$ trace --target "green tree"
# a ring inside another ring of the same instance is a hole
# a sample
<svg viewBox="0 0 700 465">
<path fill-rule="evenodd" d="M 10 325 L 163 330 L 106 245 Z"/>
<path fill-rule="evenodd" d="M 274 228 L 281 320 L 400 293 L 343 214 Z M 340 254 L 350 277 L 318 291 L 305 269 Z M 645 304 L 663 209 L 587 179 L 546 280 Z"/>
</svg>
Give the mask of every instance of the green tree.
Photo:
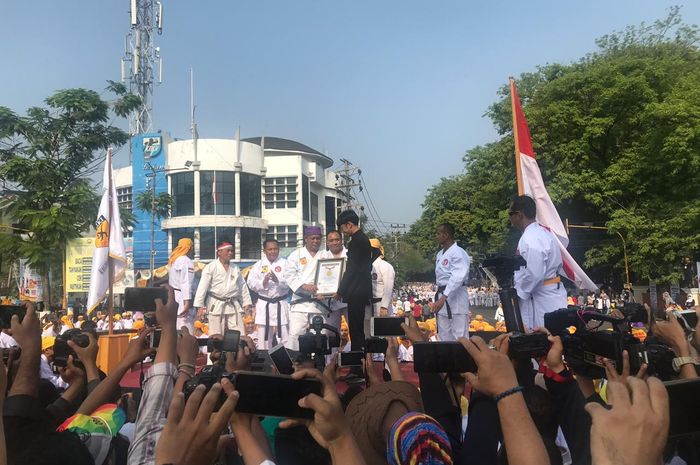
<svg viewBox="0 0 700 465">
<path fill-rule="evenodd" d="M 88 230 L 94 221 L 99 200 L 90 182 L 85 176 L 104 156 L 104 152 L 108 147 L 121 145 L 128 141 L 129 135 L 111 124 L 113 116 L 124 117 L 137 106 L 140 100 L 128 92 L 122 84 L 109 82 L 108 90 L 116 94 L 116 99 L 110 102 L 103 100 L 97 92 L 83 89 L 71 89 L 58 91 L 45 100 L 46 107 L 30 107 L 23 117 L 8 108 L 0 106 L 0 179 L 14 191 L 0 205 L 1 212 L 20 228 L 30 231 L 26 234 L 0 234 L 0 255 L 14 259 L 23 257 L 47 278 L 50 269 L 58 267 L 62 263 L 66 242 Z"/>
<path fill-rule="evenodd" d="M 683 24 L 677 7 L 671 9 L 667 17 L 650 25 L 632 26 L 597 40 L 598 50 L 571 64 L 549 64 L 519 77 L 517 86 L 531 130 L 533 143 L 544 180 L 561 216 L 576 222 L 588 221 L 607 225 L 610 239 L 602 240 L 587 251 L 585 265 L 603 272 L 612 266 L 618 276 L 623 271 L 622 244 L 615 233 L 619 232 L 627 239 L 630 267 L 638 279 L 675 280 L 681 276 L 680 263 L 683 256 L 693 256 L 700 248 L 700 185 L 694 181 L 700 174 L 700 56 L 698 27 Z M 429 240 L 428 230 L 444 218 L 455 217 L 460 238 L 478 253 L 511 249 L 513 245 L 506 231 L 507 220 L 505 209 L 515 189 L 510 98 L 508 85 L 499 90 L 500 98 L 486 111 L 502 137 L 496 142 L 469 150 L 465 157 L 465 174 L 442 181 L 431 189 L 426 197 L 423 214 L 411 230 L 423 251 Z"/>
<path fill-rule="evenodd" d="M 169 217 L 174 204 L 174 200 L 172 196 L 165 192 L 156 194 L 154 201 L 153 199 L 152 190 L 146 190 L 139 194 L 136 199 L 136 207 L 140 210 L 149 213 L 154 209 L 155 219 L 160 220 Z"/>
</svg>

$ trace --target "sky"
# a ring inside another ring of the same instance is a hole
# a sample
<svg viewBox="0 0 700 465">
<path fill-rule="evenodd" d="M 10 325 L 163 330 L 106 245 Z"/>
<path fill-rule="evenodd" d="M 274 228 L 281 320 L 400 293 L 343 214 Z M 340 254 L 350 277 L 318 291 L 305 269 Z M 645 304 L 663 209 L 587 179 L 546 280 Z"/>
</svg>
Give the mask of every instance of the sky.
<svg viewBox="0 0 700 465">
<path fill-rule="evenodd" d="M 190 66 L 194 71 L 196 111 L 199 136 L 205 138 L 233 138 L 238 125 L 243 138 L 263 135 L 293 139 L 329 155 L 334 161 L 344 157 L 362 169 L 366 194 L 375 206 L 371 219 L 385 232 L 393 222 L 410 226 L 421 214 L 421 204 L 429 188 L 442 178 L 463 172 L 462 157 L 467 150 L 498 138 L 485 112 L 509 78 L 549 62 L 569 63 L 596 49 L 594 39 L 615 30 L 664 17 L 673 2 L 663 0 L 513 1 L 484 2 L 474 1 L 357 0 L 344 2 L 311 0 L 278 1 L 164 0 L 164 31 L 156 40 L 164 59 L 164 82 L 154 89 L 154 129 L 168 132 L 174 137 L 190 137 Z M 0 38 L 4 64 L 0 79 L 0 104 L 22 114 L 58 89 L 81 87 L 102 91 L 108 79 L 119 80 L 124 38 L 129 29 L 129 0 L 36 0 L 4 3 Z M 685 23 L 700 24 L 700 1 L 682 7 Z M 128 165 L 128 151 L 121 149 L 114 166 Z"/>
</svg>

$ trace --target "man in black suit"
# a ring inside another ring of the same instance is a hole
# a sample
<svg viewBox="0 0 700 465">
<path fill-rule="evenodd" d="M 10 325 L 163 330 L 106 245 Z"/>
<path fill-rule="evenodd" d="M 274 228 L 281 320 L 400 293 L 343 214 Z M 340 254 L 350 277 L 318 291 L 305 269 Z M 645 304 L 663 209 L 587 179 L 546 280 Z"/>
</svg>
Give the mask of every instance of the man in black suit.
<svg viewBox="0 0 700 465">
<path fill-rule="evenodd" d="M 369 239 L 359 227 L 359 217 L 353 210 L 345 210 L 337 217 L 337 225 L 342 234 L 352 236 L 348 246 L 346 268 L 334 298 L 348 303 L 348 324 L 351 341 L 351 350 L 356 351 L 364 350 L 365 340 L 364 328 L 365 308 L 371 301 L 372 295 L 372 289 L 371 272 L 372 268 L 371 247 Z"/>
</svg>

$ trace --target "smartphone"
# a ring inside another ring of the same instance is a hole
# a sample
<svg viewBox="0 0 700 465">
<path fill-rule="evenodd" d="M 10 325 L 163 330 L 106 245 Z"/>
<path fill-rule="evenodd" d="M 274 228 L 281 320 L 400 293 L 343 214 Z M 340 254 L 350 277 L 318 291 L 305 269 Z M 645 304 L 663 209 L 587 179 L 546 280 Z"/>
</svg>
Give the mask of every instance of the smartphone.
<svg viewBox="0 0 700 465">
<path fill-rule="evenodd" d="M 240 342 L 240 332 L 237 330 L 225 330 L 224 335 L 222 342 L 221 349 L 222 352 L 226 352 L 237 353 L 239 348 Z"/>
<path fill-rule="evenodd" d="M 13 315 L 18 315 L 20 323 L 22 321 L 26 313 L 26 309 L 24 306 L 8 305 L 0 305 L 0 327 L 3 329 L 11 327 L 11 320 Z"/>
<path fill-rule="evenodd" d="M 166 304 L 168 300 L 168 292 L 166 288 L 158 287 L 149 287 L 145 288 L 125 287 L 124 308 L 130 311 L 155 312 L 156 308 L 155 299 L 160 299 Z"/>
<path fill-rule="evenodd" d="M 363 351 L 350 351 L 348 352 L 341 352 L 338 359 L 338 366 L 342 367 L 355 366 L 362 366 L 362 360 L 364 360 L 365 354 Z"/>
<path fill-rule="evenodd" d="M 282 344 L 278 344 L 269 351 L 269 355 L 275 367 L 280 374 L 289 375 L 294 374 L 294 369 L 293 362 L 286 348 Z"/>
<path fill-rule="evenodd" d="M 161 338 L 161 329 L 155 329 L 150 335 L 150 347 L 153 348 L 158 349 Z"/>
<path fill-rule="evenodd" d="M 66 367 L 69 355 L 73 353 L 71 348 L 67 345 L 67 340 L 63 338 L 56 338 L 53 348 L 53 363 L 54 367 Z"/>
<path fill-rule="evenodd" d="M 670 424 L 669 437 L 676 437 L 694 434 L 700 432 L 700 417 L 695 413 L 700 412 L 700 379 L 696 378 L 694 379 L 685 379 L 669 381 L 664 383 L 668 393 L 670 406 Z"/>
<path fill-rule="evenodd" d="M 437 342 L 415 342 L 413 345 L 414 371 L 418 373 L 452 373 L 477 372 L 477 365 L 462 344 L 454 341 L 439 341 Z"/>
<path fill-rule="evenodd" d="M 322 396 L 322 385 L 319 380 L 307 378 L 297 380 L 287 375 L 277 375 L 265 373 L 249 372 L 237 372 L 235 378 L 235 386 L 240 396 L 236 408 L 238 412 L 264 416 L 269 416 L 285 418 L 295 418 L 314 419 L 314 410 L 298 407 L 298 400 L 312 393 Z"/>
<path fill-rule="evenodd" d="M 695 330 L 698 323 L 698 318 L 697 314 L 695 310 L 685 310 L 674 312 L 681 325 L 685 327 L 686 330 L 690 331 Z"/>
<path fill-rule="evenodd" d="M 388 340 L 384 338 L 378 337 L 368 337 L 365 341 L 365 352 L 370 353 L 382 353 L 382 354 L 386 353 L 388 346 Z"/>
<path fill-rule="evenodd" d="M 372 317 L 371 320 L 370 332 L 371 336 L 380 336 L 384 337 L 395 336 L 403 336 L 406 334 L 400 324 L 408 324 L 409 320 L 407 317 Z"/>
</svg>

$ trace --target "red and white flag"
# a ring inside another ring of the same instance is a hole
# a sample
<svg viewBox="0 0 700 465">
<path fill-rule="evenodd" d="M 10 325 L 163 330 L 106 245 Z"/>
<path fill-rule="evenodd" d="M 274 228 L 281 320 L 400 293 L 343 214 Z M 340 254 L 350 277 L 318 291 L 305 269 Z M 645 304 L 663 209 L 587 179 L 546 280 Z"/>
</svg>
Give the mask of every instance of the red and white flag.
<svg viewBox="0 0 700 465">
<path fill-rule="evenodd" d="M 535 200 L 537 211 L 537 221 L 551 231 L 559 242 L 563 263 L 565 277 L 575 283 L 578 288 L 593 291 L 597 290 L 597 287 L 570 255 L 566 248 L 569 242 L 568 235 L 559 215 L 546 189 L 533 149 L 529 129 L 521 105 L 513 79 L 511 79 L 510 84 L 516 154 L 516 169 L 518 177 L 518 186 L 519 194 L 528 195 Z"/>
</svg>

